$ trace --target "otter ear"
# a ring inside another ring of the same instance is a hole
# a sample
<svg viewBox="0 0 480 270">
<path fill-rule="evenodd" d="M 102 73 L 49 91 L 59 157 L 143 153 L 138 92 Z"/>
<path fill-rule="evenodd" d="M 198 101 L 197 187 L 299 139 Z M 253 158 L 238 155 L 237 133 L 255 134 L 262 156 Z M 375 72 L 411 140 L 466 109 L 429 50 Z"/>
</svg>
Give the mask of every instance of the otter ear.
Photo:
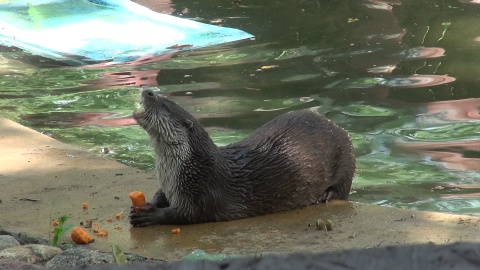
<svg viewBox="0 0 480 270">
<path fill-rule="evenodd" d="M 191 120 L 187 119 L 185 119 L 183 124 L 186 128 L 190 130 L 191 129 L 193 128 L 193 122 Z"/>
</svg>

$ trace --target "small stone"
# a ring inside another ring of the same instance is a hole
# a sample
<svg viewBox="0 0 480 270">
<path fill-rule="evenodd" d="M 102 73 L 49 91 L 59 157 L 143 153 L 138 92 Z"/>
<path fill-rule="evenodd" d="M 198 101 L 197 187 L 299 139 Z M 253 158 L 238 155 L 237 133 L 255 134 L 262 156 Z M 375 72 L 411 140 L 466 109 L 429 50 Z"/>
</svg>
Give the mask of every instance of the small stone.
<svg viewBox="0 0 480 270">
<path fill-rule="evenodd" d="M 322 219 L 318 219 L 316 222 L 316 226 L 318 230 L 322 230 L 325 231 L 325 235 L 327 235 L 327 228 L 325 223 Z"/>
<path fill-rule="evenodd" d="M 332 220 L 331 219 L 327 219 L 325 223 L 325 225 L 328 231 L 329 230 L 333 230 L 334 226 L 334 224 Z"/>
<path fill-rule="evenodd" d="M 0 251 L 5 249 L 8 248 L 14 247 L 16 246 L 20 246 L 20 243 L 13 237 L 9 235 L 0 235 Z"/>
<path fill-rule="evenodd" d="M 325 222 L 322 219 L 318 219 L 316 222 L 316 226 L 318 230 L 325 230 L 326 226 Z"/>
<path fill-rule="evenodd" d="M 32 264 L 45 262 L 49 260 L 58 254 L 61 253 L 61 249 L 56 247 L 49 246 L 36 244 L 28 244 L 26 245 L 19 246 L 3 249 L 5 250 L 0 251 L 0 258 L 15 259 L 23 261 Z"/>
</svg>

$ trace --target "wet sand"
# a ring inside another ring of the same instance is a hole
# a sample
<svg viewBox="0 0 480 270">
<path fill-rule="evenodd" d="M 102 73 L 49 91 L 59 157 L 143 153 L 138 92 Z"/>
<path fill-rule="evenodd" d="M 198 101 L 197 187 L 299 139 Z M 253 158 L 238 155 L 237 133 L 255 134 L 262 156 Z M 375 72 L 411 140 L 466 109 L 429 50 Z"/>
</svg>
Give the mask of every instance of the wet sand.
<svg viewBox="0 0 480 270">
<path fill-rule="evenodd" d="M 247 254 L 251 255 L 303 251 L 316 252 L 433 242 L 438 244 L 462 241 L 480 242 L 480 217 L 408 210 L 349 202 L 335 201 L 326 205 L 318 205 L 283 213 L 229 222 L 213 223 L 183 226 L 156 226 L 145 228 L 131 228 L 127 217 L 130 210 L 129 192 L 133 190 L 143 190 L 149 200 L 159 186 L 152 172 L 144 172 L 110 160 L 100 155 L 94 155 L 58 141 L 0 116 L 0 228 L 21 232 L 48 239 L 52 220 L 65 214 L 69 216 L 67 224 L 77 225 L 91 218 L 110 233 L 105 237 L 95 237 L 96 241 L 88 245 L 92 249 L 109 251 L 111 243 L 115 242 L 125 251 L 149 257 L 168 260 L 179 259 L 194 249 L 202 249 L 210 253 Z M 316 229 L 315 223 L 318 218 L 333 220 L 335 228 L 327 233 Z M 181 234 L 172 234 L 171 230 L 177 227 L 181 229 Z M 116 220 L 115 215 L 123 211 L 126 216 Z M 82 209 L 83 201 L 90 205 L 87 210 Z M 68 232 L 61 240 L 70 241 Z"/>
</svg>

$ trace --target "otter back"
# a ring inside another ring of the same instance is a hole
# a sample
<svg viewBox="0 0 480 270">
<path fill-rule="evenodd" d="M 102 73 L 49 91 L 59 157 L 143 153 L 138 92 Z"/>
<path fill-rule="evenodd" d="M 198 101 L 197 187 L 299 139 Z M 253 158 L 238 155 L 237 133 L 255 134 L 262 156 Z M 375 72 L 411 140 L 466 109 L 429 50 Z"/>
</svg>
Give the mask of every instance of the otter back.
<svg viewBox="0 0 480 270">
<path fill-rule="evenodd" d="M 285 114 L 270 121 L 239 142 L 221 148 L 221 153 L 228 162 L 233 185 L 239 187 L 237 195 L 230 195 L 235 204 L 240 204 L 240 208 L 227 209 L 241 216 L 252 216 L 291 209 L 320 202 L 324 202 L 328 199 L 338 199 L 347 200 L 349 195 L 355 169 L 355 161 L 352 143 L 346 131 L 319 114 L 309 111 L 298 111 Z"/>
</svg>

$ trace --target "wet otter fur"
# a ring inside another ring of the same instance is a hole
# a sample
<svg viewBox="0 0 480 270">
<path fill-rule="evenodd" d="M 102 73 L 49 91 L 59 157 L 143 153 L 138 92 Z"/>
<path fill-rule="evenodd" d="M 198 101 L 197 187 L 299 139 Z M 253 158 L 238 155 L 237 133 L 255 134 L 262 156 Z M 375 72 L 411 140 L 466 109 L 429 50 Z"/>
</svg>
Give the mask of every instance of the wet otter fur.
<svg viewBox="0 0 480 270">
<path fill-rule="evenodd" d="M 355 159 L 351 141 L 346 131 L 319 114 L 308 110 L 289 112 L 266 123 L 241 141 L 222 147 L 217 147 L 199 122 L 188 112 L 180 106 L 146 87 L 141 94 L 141 105 L 144 109 L 133 113 L 133 117 L 144 130 L 149 134 L 156 157 L 156 172 L 161 186 L 149 204 L 130 214 L 130 221 L 133 226 L 147 226 L 157 224 L 185 224 L 232 220 L 278 212 L 335 199 L 347 200 L 355 171 Z"/>
</svg>

